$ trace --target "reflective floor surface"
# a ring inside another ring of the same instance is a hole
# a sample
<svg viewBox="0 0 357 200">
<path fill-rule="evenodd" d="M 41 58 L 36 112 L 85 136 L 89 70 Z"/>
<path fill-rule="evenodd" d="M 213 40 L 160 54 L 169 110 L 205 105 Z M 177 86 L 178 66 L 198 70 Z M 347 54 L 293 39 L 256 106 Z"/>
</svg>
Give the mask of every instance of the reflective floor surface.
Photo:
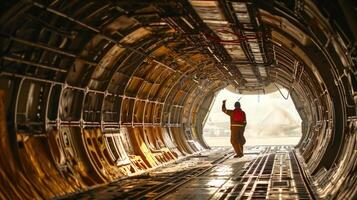
<svg viewBox="0 0 357 200">
<path fill-rule="evenodd" d="M 162 167 L 153 170 L 144 174 L 122 180 L 87 191 L 64 197 L 62 199 L 152 199 L 195 199 L 199 200 L 208 199 L 297 199 L 313 199 L 305 183 L 302 175 L 292 146 L 253 146 L 245 148 L 245 156 L 242 158 L 233 158 L 233 153 L 230 148 L 226 147 L 215 148 L 186 158 Z"/>
</svg>

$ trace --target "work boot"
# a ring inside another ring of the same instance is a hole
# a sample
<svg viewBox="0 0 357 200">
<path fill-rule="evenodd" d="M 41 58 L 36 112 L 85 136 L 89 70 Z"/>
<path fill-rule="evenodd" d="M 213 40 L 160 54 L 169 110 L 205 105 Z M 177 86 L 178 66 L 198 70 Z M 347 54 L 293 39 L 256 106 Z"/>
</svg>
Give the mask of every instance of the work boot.
<svg viewBox="0 0 357 200">
<path fill-rule="evenodd" d="M 240 155 L 237 154 L 232 157 L 236 158 L 240 158 L 244 156 L 244 154 L 240 154 Z"/>
</svg>

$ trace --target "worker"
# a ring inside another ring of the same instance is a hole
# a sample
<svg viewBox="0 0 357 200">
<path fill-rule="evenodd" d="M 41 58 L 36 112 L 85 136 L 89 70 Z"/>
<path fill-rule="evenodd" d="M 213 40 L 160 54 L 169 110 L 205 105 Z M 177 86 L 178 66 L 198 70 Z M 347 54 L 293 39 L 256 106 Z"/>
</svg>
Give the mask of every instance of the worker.
<svg viewBox="0 0 357 200">
<path fill-rule="evenodd" d="M 241 108 L 241 106 L 239 102 L 235 102 L 235 109 L 233 110 L 227 110 L 226 107 L 226 100 L 224 100 L 223 103 L 222 107 L 222 111 L 226 114 L 230 116 L 230 120 L 231 138 L 230 140 L 236 154 L 234 157 L 237 158 L 243 157 L 243 145 L 244 145 L 246 141 L 244 137 L 244 132 L 246 124 L 246 117 L 245 113 Z"/>
</svg>

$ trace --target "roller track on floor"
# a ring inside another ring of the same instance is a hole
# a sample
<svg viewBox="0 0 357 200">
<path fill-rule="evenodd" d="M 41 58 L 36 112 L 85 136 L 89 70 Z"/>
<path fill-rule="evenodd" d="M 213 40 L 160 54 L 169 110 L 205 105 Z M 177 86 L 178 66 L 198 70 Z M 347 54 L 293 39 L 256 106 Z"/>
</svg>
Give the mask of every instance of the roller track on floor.
<svg viewBox="0 0 357 200">
<path fill-rule="evenodd" d="M 315 199 L 304 179 L 299 163 L 291 146 L 256 146 L 252 147 L 247 147 L 243 158 L 233 158 L 233 152 L 228 148 L 218 148 L 192 156 L 188 157 L 177 162 L 138 176 L 132 177 L 90 190 L 85 192 L 63 197 L 63 199 L 174 199 L 217 199 L 221 200 L 242 199 Z"/>
</svg>

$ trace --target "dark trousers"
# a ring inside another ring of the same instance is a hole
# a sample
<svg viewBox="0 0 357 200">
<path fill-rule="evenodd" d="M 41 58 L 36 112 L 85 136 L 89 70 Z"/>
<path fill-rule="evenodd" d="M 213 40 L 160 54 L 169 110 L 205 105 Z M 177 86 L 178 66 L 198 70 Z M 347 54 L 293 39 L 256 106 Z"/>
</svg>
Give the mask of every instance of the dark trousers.
<svg viewBox="0 0 357 200">
<path fill-rule="evenodd" d="M 234 149 L 235 153 L 239 156 L 243 156 L 243 145 L 244 145 L 246 141 L 244 137 L 244 133 L 245 127 L 243 126 L 231 126 L 231 143 Z"/>
</svg>

